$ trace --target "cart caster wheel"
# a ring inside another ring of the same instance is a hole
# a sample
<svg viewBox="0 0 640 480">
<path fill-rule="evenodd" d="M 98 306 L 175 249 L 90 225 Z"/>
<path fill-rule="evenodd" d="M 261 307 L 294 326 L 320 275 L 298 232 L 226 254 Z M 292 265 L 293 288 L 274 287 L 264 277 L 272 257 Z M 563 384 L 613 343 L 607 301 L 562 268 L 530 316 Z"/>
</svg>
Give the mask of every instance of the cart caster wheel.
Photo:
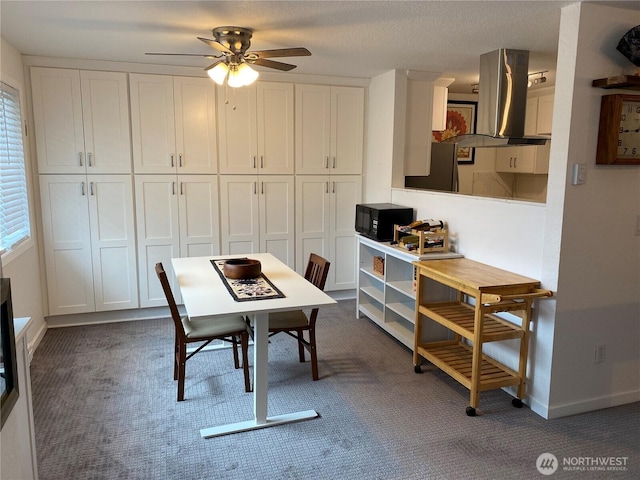
<svg viewBox="0 0 640 480">
<path fill-rule="evenodd" d="M 420 365 L 416 365 L 415 367 L 414 365 L 414 371 L 416 374 L 420 374 L 423 373 L 421 369 L 421 366 Z"/>
<path fill-rule="evenodd" d="M 521 408 L 523 407 L 523 403 L 521 399 L 517 398 L 513 398 L 515 399 L 512 399 L 512 405 L 516 408 Z"/>
<path fill-rule="evenodd" d="M 470 406 L 466 408 L 466 415 L 472 417 L 478 416 L 477 415 L 476 409 Z"/>
</svg>

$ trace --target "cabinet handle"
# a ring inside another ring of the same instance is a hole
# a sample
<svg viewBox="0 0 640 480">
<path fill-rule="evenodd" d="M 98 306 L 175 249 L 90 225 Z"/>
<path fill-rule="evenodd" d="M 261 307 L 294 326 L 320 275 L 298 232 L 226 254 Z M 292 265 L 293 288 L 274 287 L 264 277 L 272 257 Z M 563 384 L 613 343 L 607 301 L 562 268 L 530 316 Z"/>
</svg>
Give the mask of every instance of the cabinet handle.
<svg viewBox="0 0 640 480">
<path fill-rule="evenodd" d="M 256 168 L 257 164 L 256 163 L 256 157 L 254 154 L 253 159 L 253 168 Z"/>
<path fill-rule="evenodd" d="M 260 168 L 264 168 L 264 160 L 262 154 L 260 157 Z"/>
<path fill-rule="evenodd" d="M 334 180 L 332 183 L 332 193 L 336 194 L 335 193 L 335 186 L 336 182 Z"/>
<path fill-rule="evenodd" d="M 93 153 L 89 152 L 87 154 L 87 164 L 90 168 L 92 165 L 92 154 Z"/>
<path fill-rule="evenodd" d="M 253 191 L 254 195 L 257 194 L 257 182 L 254 182 L 254 190 L 253 188 L 254 192 Z"/>
<path fill-rule="evenodd" d="M 509 166 L 511 169 L 513 166 L 513 157 L 510 157 L 510 161 Z"/>
<path fill-rule="evenodd" d="M 90 190 L 90 195 L 93 196 L 94 196 L 94 182 L 90 182 L 89 184 Z"/>
<path fill-rule="evenodd" d="M 261 194 L 265 195 L 264 194 L 264 182 L 261 182 Z"/>
<path fill-rule="evenodd" d="M 517 157 L 514 157 L 514 165 L 513 163 L 514 168 L 517 168 Z"/>
<path fill-rule="evenodd" d="M 179 159 L 179 167 L 182 167 L 183 166 L 182 159 L 182 154 L 180 153 L 178 157 Z"/>
<path fill-rule="evenodd" d="M 172 167 L 176 166 L 174 164 L 174 154 L 170 154 L 170 161 L 171 167 Z"/>
<path fill-rule="evenodd" d="M 172 195 L 175 195 L 175 182 L 172 182 Z"/>
<path fill-rule="evenodd" d="M 325 182 L 325 193 L 328 193 L 329 186 L 328 188 L 329 181 Z"/>
<path fill-rule="evenodd" d="M 333 160 L 333 164 L 332 168 L 334 168 L 335 170 L 336 166 L 336 158 L 334 155 Z"/>
<path fill-rule="evenodd" d="M 82 159 L 83 153 L 81 152 L 78 153 L 79 159 L 79 166 L 83 166 L 83 161 Z"/>
<path fill-rule="evenodd" d="M 81 195 L 84 196 L 85 194 L 85 182 L 83 182 L 85 181 L 81 182 Z"/>
<path fill-rule="evenodd" d="M 329 158 L 327 155 L 325 158 L 325 168 L 329 169 L 327 168 L 329 168 L 328 163 L 329 165 Z"/>
<path fill-rule="evenodd" d="M 180 182 L 180 195 L 184 195 L 184 182 Z"/>
</svg>

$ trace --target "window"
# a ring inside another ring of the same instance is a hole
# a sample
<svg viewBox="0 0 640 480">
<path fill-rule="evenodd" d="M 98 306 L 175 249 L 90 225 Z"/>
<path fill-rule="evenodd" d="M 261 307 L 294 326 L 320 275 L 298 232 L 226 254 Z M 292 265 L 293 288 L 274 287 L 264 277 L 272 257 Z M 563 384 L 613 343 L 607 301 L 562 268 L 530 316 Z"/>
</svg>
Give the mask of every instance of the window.
<svg viewBox="0 0 640 480">
<path fill-rule="evenodd" d="M 22 126 L 19 91 L 3 82 L 0 82 L 0 254 L 12 250 L 18 245 L 30 237 L 30 224 L 22 130 Z"/>
</svg>

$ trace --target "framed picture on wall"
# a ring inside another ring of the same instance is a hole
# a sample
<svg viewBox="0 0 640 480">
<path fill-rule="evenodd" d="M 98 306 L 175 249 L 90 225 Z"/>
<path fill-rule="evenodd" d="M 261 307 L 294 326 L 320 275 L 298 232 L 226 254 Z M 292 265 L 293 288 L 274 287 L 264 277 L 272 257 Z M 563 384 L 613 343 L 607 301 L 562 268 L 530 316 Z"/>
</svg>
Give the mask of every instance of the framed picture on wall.
<svg viewBox="0 0 640 480">
<path fill-rule="evenodd" d="M 477 107 L 477 102 L 473 101 L 449 101 L 447 105 L 446 128 L 444 131 L 436 131 L 432 132 L 432 137 L 434 142 L 440 142 L 449 138 L 460 135 L 476 133 Z M 475 149 L 471 147 L 459 147 L 457 153 L 458 164 L 474 164 Z"/>
</svg>

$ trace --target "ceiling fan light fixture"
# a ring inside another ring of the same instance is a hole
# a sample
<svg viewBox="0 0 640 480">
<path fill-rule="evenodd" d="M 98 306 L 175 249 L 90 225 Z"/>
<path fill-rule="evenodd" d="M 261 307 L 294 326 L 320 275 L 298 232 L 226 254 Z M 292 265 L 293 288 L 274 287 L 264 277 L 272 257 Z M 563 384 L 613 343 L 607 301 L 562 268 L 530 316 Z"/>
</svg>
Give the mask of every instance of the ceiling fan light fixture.
<svg viewBox="0 0 640 480">
<path fill-rule="evenodd" d="M 242 63 L 238 65 L 231 65 L 227 82 L 230 87 L 236 88 L 249 85 L 256 81 L 259 75 L 257 71 L 253 69 L 246 63 Z"/>
<path fill-rule="evenodd" d="M 229 72 L 229 67 L 224 62 L 220 62 L 214 67 L 208 70 L 207 73 L 214 82 L 219 85 L 223 85 L 224 81 L 227 76 Z"/>
</svg>

